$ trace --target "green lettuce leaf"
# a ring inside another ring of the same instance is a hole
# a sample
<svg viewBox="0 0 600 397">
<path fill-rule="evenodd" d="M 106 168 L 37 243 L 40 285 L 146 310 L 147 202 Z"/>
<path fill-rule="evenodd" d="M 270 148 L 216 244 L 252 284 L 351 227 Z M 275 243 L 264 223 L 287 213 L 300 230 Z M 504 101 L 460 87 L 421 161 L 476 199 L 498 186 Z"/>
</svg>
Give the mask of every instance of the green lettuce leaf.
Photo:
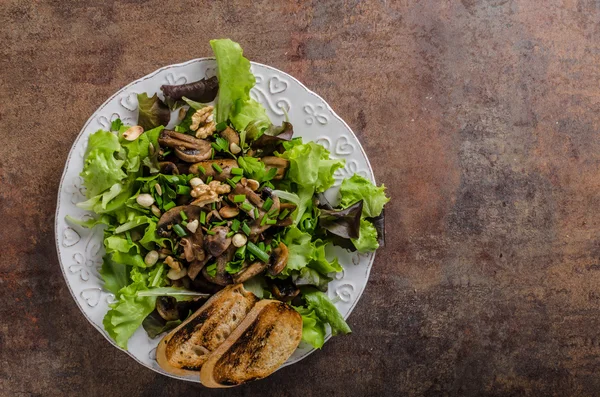
<svg viewBox="0 0 600 397">
<path fill-rule="evenodd" d="M 85 158 L 83 170 L 80 174 L 86 188 L 86 194 L 88 198 L 92 198 L 116 184 L 126 177 L 126 175 L 121 168 L 124 162 L 123 160 L 117 159 L 116 155 L 122 150 L 116 135 L 110 132 L 99 130 L 89 137 Z"/>
<path fill-rule="evenodd" d="M 308 267 L 305 267 L 298 272 L 294 271 L 292 275 L 292 280 L 296 286 L 313 286 L 322 291 L 326 293 L 328 286 L 329 282 L 333 280 L 332 278 L 325 276 L 317 271 L 312 269 Z"/>
<path fill-rule="evenodd" d="M 326 332 L 324 323 L 319 318 L 314 310 L 301 307 L 293 307 L 302 315 L 302 340 L 315 348 L 320 349 L 323 345 Z"/>
<path fill-rule="evenodd" d="M 257 123 L 262 126 L 267 127 L 270 125 L 270 120 L 263 106 L 259 103 L 252 99 L 250 99 L 243 102 L 238 102 L 232 116 L 229 117 L 236 130 L 242 131 L 247 127 L 250 122 Z"/>
<path fill-rule="evenodd" d="M 378 187 L 362 176 L 356 174 L 349 178 L 344 180 L 341 185 L 340 190 L 341 200 L 340 204 L 344 209 L 363 199 L 363 216 L 368 217 L 376 217 L 380 215 L 384 206 L 390 199 L 385 194 L 385 185 Z"/>
<path fill-rule="evenodd" d="M 127 349 L 127 342 L 136 330 L 141 326 L 144 319 L 154 310 L 156 301 L 156 296 L 140 296 L 139 293 L 154 287 L 162 287 L 165 283 L 165 275 L 163 264 L 157 266 L 149 272 L 133 268 L 130 274 L 131 284 L 130 284 L 118 291 L 117 297 L 118 301 L 110 305 L 110 309 L 105 316 L 103 321 L 104 328 L 121 348 Z"/>
<path fill-rule="evenodd" d="M 156 93 L 150 98 L 146 93 L 137 94 L 138 104 L 138 125 L 142 126 L 146 130 L 150 130 L 159 126 L 165 126 L 169 123 L 170 117 L 170 111 L 168 106 L 160 99 Z"/>
<path fill-rule="evenodd" d="M 352 331 L 335 306 L 324 293 L 312 288 L 302 288 L 303 296 L 307 303 L 308 309 L 314 310 L 318 318 L 323 322 L 329 324 L 333 335 L 342 334 L 347 334 Z"/>
<path fill-rule="evenodd" d="M 307 266 L 314 269 L 323 274 L 342 271 L 342 268 L 336 256 L 332 261 L 328 261 L 325 254 L 325 246 L 327 246 L 318 240 L 315 245 L 315 249 L 313 254 L 313 258 Z"/>
<path fill-rule="evenodd" d="M 250 69 L 250 62 L 243 55 L 243 50 L 239 44 L 229 39 L 220 39 L 209 41 L 215 55 L 218 67 L 217 71 L 217 75 L 219 83 L 219 89 L 217 103 L 216 122 L 219 123 L 227 121 L 234 110 L 234 106 L 241 106 L 245 102 L 250 99 L 249 93 L 255 82 L 255 78 Z"/>
<path fill-rule="evenodd" d="M 129 269 L 126 265 L 112 261 L 110 254 L 103 257 L 103 262 L 100 273 L 104 282 L 104 288 L 117 296 L 118 291 L 125 287 L 129 282 Z"/>
<path fill-rule="evenodd" d="M 379 247 L 377 231 L 371 222 L 363 218 L 360 222 L 360 234 L 358 239 L 351 239 L 352 242 L 358 251 L 358 252 L 363 253 L 375 251 Z"/>
<path fill-rule="evenodd" d="M 273 168 L 268 172 L 264 163 L 257 158 L 253 157 L 239 157 L 238 162 L 239 166 L 244 170 L 244 175 L 248 178 L 254 179 L 262 183 L 273 179 L 275 175 L 277 170 Z"/>
<path fill-rule="evenodd" d="M 288 260 L 287 265 L 281 274 L 288 275 L 291 270 L 299 270 L 306 266 L 312 259 L 314 254 L 315 249 L 311 241 L 311 235 L 300 231 L 297 227 L 291 226 L 282 240 L 288 249 Z"/>
</svg>

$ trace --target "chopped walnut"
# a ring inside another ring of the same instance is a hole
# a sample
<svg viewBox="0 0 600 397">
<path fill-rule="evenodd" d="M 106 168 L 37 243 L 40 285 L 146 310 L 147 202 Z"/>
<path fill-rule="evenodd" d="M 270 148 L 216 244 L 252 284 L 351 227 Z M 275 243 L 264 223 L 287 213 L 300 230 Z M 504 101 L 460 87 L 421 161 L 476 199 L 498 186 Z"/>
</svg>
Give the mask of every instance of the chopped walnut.
<svg viewBox="0 0 600 397">
<path fill-rule="evenodd" d="M 181 263 L 173 259 L 173 257 L 169 256 L 167 256 L 164 261 L 170 268 L 175 270 L 178 271 L 182 269 Z"/>
<path fill-rule="evenodd" d="M 220 201 L 219 195 L 226 194 L 231 191 L 231 187 L 218 181 L 214 180 L 207 184 L 199 185 L 193 188 L 191 192 L 191 196 L 197 199 L 191 204 L 198 206 L 203 206 L 211 203 Z"/>
<path fill-rule="evenodd" d="M 196 131 L 196 137 L 202 139 L 206 138 L 212 134 L 216 129 L 216 125 L 214 121 L 213 111 L 214 107 L 212 106 L 207 106 L 196 111 L 192 116 L 192 123 L 190 127 L 191 131 Z"/>
</svg>

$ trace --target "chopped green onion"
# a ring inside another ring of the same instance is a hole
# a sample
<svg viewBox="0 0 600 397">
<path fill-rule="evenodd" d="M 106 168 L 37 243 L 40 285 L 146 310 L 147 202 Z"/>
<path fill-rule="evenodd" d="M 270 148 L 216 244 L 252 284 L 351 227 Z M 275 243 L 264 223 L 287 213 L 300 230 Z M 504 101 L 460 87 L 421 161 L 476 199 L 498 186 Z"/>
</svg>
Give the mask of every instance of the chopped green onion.
<svg viewBox="0 0 600 397">
<path fill-rule="evenodd" d="M 264 215 L 261 220 L 260 225 L 260 226 L 264 226 L 266 223 L 268 219 L 267 215 Z"/>
<path fill-rule="evenodd" d="M 187 236 L 187 234 L 184 229 L 183 229 L 181 225 L 177 224 L 175 224 L 174 226 L 173 224 L 173 229 L 175 232 L 179 237 L 183 237 Z"/>
<path fill-rule="evenodd" d="M 269 217 L 274 217 L 276 218 L 278 214 L 279 210 L 277 208 L 273 208 L 272 210 L 268 212 Z"/>
<path fill-rule="evenodd" d="M 168 151 L 164 151 L 162 155 L 162 157 L 165 157 L 169 155 L 169 153 L 170 155 L 172 151 L 170 150 L 166 150 Z"/>
<path fill-rule="evenodd" d="M 236 232 L 239 230 L 241 224 L 239 220 L 237 219 L 233 219 L 231 227 L 232 230 Z"/>
<path fill-rule="evenodd" d="M 211 205 L 212 210 L 215 210 L 216 208 L 216 202 L 213 202 Z"/>
<path fill-rule="evenodd" d="M 188 222 L 187 221 L 183 221 L 180 223 L 184 226 L 187 226 L 188 224 Z"/>
<path fill-rule="evenodd" d="M 264 242 L 259 242 L 257 245 L 259 249 L 263 250 L 263 251 L 265 250 L 265 246 Z"/>
<path fill-rule="evenodd" d="M 206 174 L 206 171 L 204 167 L 200 165 L 196 167 L 198 168 L 197 169 L 200 173 L 205 174 Z"/>
<path fill-rule="evenodd" d="M 178 185 L 177 188 L 177 194 L 182 195 L 190 195 L 191 191 L 191 187 L 182 185 Z"/>
<path fill-rule="evenodd" d="M 226 220 L 222 220 L 224 221 L 212 222 L 213 227 L 214 226 L 221 226 L 227 224 L 227 221 Z"/>
<path fill-rule="evenodd" d="M 277 223 L 277 220 L 275 219 L 268 219 L 266 223 L 269 225 L 273 225 Z"/>
<path fill-rule="evenodd" d="M 257 208 L 255 206 L 254 211 L 254 217 L 256 220 L 259 216 L 259 212 Z"/>
<path fill-rule="evenodd" d="M 166 212 L 167 211 L 170 209 L 175 207 L 177 205 L 172 201 L 171 201 L 166 204 L 164 204 L 163 208 Z"/>
<path fill-rule="evenodd" d="M 214 163 L 212 163 L 212 166 L 215 171 L 222 174 L 223 170 L 218 164 Z"/>
<path fill-rule="evenodd" d="M 230 232 L 226 234 L 227 239 L 228 238 L 231 237 L 236 233 L 234 231 L 230 231 Z"/>
<path fill-rule="evenodd" d="M 263 187 L 268 187 L 272 189 L 275 189 L 274 185 L 271 182 L 267 181 L 263 183 Z"/>
<path fill-rule="evenodd" d="M 245 202 L 241 205 L 241 209 L 247 212 L 249 212 L 253 210 L 253 206 L 247 202 Z"/>
<path fill-rule="evenodd" d="M 182 220 L 186 221 L 188 218 L 184 211 L 182 210 L 180 211 L 180 215 L 182 219 Z"/>
<path fill-rule="evenodd" d="M 240 203 L 245 201 L 246 200 L 246 196 L 243 194 L 239 195 L 235 195 L 233 201 L 236 203 Z"/>
<path fill-rule="evenodd" d="M 214 159 L 215 151 L 215 149 L 213 148 L 211 148 L 211 160 Z"/>
<path fill-rule="evenodd" d="M 217 151 L 221 151 L 221 150 L 220 146 L 213 142 L 212 144 L 211 142 L 211 145 L 213 149 L 213 150 Z"/>
<path fill-rule="evenodd" d="M 231 187 L 235 189 L 236 185 L 236 183 L 232 180 L 228 178 L 227 177 L 226 181 Z"/>
<path fill-rule="evenodd" d="M 266 211 L 269 211 L 274 203 L 271 197 L 268 197 L 265 201 L 262 208 Z"/>
<path fill-rule="evenodd" d="M 218 132 L 225 130 L 227 127 L 227 122 L 223 121 L 223 122 L 218 123 L 215 128 Z"/>
<path fill-rule="evenodd" d="M 247 247 L 250 252 L 251 253 L 260 260 L 265 263 L 268 263 L 269 259 L 269 255 L 253 243 L 249 241 L 247 243 Z"/>
<path fill-rule="evenodd" d="M 206 230 L 206 233 L 209 235 L 214 235 L 217 233 L 211 230 Z"/>
<path fill-rule="evenodd" d="M 201 224 L 205 224 L 206 222 L 206 213 L 203 211 L 201 211 L 200 214 L 200 222 Z"/>
<path fill-rule="evenodd" d="M 289 213 L 289 211 L 287 208 L 283 210 L 280 214 L 278 218 L 280 219 L 284 219 Z"/>
<path fill-rule="evenodd" d="M 231 177 L 231 181 L 232 181 L 237 184 L 242 178 L 243 177 L 239 175 L 237 176 L 236 176 L 232 178 Z"/>
<path fill-rule="evenodd" d="M 242 168 L 232 168 L 230 172 L 231 172 L 232 175 L 243 175 L 243 171 L 244 172 Z"/>
<path fill-rule="evenodd" d="M 208 176 L 205 183 L 207 184 L 211 182 L 213 179 L 213 177 L 212 176 Z"/>
<path fill-rule="evenodd" d="M 248 236 L 250 235 L 251 231 L 250 227 L 245 223 L 242 224 L 242 229 L 244 233 Z"/>
</svg>

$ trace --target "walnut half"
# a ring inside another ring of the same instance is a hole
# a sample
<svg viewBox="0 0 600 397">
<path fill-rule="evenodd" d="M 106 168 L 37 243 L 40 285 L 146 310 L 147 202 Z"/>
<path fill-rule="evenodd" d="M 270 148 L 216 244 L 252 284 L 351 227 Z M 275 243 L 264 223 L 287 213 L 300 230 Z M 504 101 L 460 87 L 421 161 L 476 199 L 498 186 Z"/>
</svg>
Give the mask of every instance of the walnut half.
<svg viewBox="0 0 600 397">
<path fill-rule="evenodd" d="M 231 187 L 227 184 L 224 184 L 219 181 L 213 180 L 208 184 L 204 184 L 194 187 L 190 194 L 194 198 L 196 198 L 196 200 L 192 202 L 192 205 L 201 206 L 215 202 L 220 201 L 219 195 L 227 194 L 231 191 Z"/>
<path fill-rule="evenodd" d="M 190 129 L 196 132 L 196 137 L 199 138 L 204 139 L 211 135 L 215 132 L 216 128 L 216 124 L 214 120 L 213 112 L 214 108 L 213 106 L 207 106 L 196 111 L 192 116 L 192 124 L 190 125 Z"/>
</svg>

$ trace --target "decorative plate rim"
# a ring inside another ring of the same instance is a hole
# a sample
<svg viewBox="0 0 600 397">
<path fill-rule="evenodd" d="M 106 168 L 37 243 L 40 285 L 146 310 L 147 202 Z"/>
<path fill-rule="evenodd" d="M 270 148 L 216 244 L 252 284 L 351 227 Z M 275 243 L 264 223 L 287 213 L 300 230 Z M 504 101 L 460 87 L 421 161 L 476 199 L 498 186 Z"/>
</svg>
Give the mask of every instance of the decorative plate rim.
<svg viewBox="0 0 600 397">
<path fill-rule="evenodd" d="M 85 318 L 112 346 L 125 353 L 139 364 L 144 367 L 165 376 L 178 380 L 201 383 L 197 380 L 176 376 L 147 365 L 129 351 L 120 347 L 110 338 L 102 327 L 94 323 L 82 307 L 68 280 L 60 253 L 59 232 L 59 213 L 61 202 L 61 194 L 67 173 L 67 169 L 77 144 L 82 137 L 89 124 L 93 121 L 99 111 L 109 104 L 112 100 L 133 85 L 151 78 L 164 71 L 173 68 L 182 67 L 197 62 L 201 62 L 216 59 L 212 57 L 200 57 L 183 62 L 164 66 L 123 86 L 101 104 L 87 120 L 74 140 L 69 151 L 57 191 L 57 201 L 54 226 L 56 252 L 62 275 L 70 293 L 78 308 Z M 282 74 L 299 84 L 300 87 L 321 100 L 334 117 L 338 119 L 351 135 L 359 142 L 358 146 L 365 160 L 368 170 L 375 182 L 373 170 L 368 157 L 355 133 L 345 121 L 333 109 L 326 100 L 309 88 L 296 78 L 286 72 L 269 65 L 252 61 L 251 64 L 266 68 Z M 366 288 L 376 253 L 372 251 L 369 258 L 365 274 L 365 286 L 359 293 L 344 318 L 346 320 L 355 308 Z M 275 372 L 289 365 L 295 364 L 310 355 L 318 349 L 312 348 L 292 363 L 286 362 L 278 368 Z M 331 337 L 331 333 L 324 338 L 326 343 Z"/>
</svg>

